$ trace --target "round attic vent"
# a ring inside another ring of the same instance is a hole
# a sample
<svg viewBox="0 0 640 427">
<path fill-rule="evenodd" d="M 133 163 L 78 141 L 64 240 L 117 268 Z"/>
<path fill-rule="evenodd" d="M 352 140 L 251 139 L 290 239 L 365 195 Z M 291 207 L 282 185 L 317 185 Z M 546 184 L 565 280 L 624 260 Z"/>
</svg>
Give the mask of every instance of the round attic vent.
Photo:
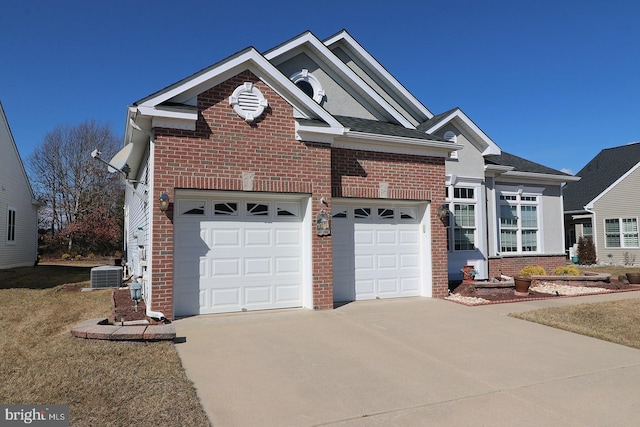
<svg viewBox="0 0 640 427">
<path fill-rule="evenodd" d="M 245 82 L 244 84 L 236 88 L 232 94 L 229 101 L 230 105 L 234 108 L 235 112 L 247 122 L 251 122 L 261 115 L 268 103 L 259 89 L 254 86 L 252 82 Z"/>
</svg>

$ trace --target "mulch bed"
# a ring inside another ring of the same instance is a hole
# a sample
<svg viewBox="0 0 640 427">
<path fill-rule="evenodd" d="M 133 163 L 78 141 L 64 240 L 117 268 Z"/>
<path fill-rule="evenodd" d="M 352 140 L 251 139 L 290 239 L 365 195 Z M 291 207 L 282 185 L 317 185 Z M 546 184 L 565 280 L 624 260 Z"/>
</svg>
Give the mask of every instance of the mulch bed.
<svg viewBox="0 0 640 427">
<path fill-rule="evenodd" d="M 480 283 L 476 283 L 472 281 L 460 283 L 452 292 L 467 297 L 476 297 L 488 300 L 490 304 L 501 303 L 507 303 L 536 300 L 564 298 L 597 294 L 601 294 L 604 292 L 595 292 L 592 294 L 572 295 L 560 296 L 532 291 L 529 291 L 529 295 L 525 297 L 515 296 L 513 287 L 504 287 L 498 286 L 492 287 L 488 284 Z M 640 290 L 640 285 L 629 284 L 628 280 L 611 278 L 609 282 L 601 281 L 573 281 L 569 280 L 561 281 L 553 281 L 556 283 L 571 286 L 575 286 L 599 288 L 607 289 L 609 293 L 636 291 Z M 535 281 L 532 284 L 534 287 Z"/>
<path fill-rule="evenodd" d="M 118 323 L 122 321 L 122 316 L 124 316 L 123 321 L 148 320 L 146 314 L 146 305 L 144 301 L 140 301 L 137 306 L 131 298 L 130 290 L 127 288 L 123 288 L 119 289 L 114 289 L 112 293 L 113 313 L 113 319 L 114 323 Z"/>
</svg>

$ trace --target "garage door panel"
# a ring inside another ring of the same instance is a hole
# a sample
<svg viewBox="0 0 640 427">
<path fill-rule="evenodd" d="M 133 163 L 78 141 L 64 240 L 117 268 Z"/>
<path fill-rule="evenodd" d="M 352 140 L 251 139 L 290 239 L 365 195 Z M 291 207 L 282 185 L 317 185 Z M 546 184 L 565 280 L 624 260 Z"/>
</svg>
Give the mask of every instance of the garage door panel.
<svg viewBox="0 0 640 427">
<path fill-rule="evenodd" d="M 359 255 L 355 257 L 355 266 L 357 271 L 373 271 L 375 266 L 374 258 L 373 255 Z"/>
<path fill-rule="evenodd" d="M 284 274 L 293 274 L 297 275 L 301 273 L 301 259 L 298 257 L 275 257 L 276 273 L 277 275 Z"/>
<path fill-rule="evenodd" d="M 371 205 L 367 206 L 362 202 L 349 206 L 333 206 L 333 223 L 334 301 L 341 301 L 366 299 L 399 297 L 420 295 L 422 279 L 422 268 L 420 259 L 422 241 L 419 214 L 421 210 L 417 205 L 400 207 Z"/>
<path fill-rule="evenodd" d="M 369 230 L 356 230 L 354 236 L 354 241 L 356 245 L 364 246 L 365 245 L 373 245 L 374 241 L 374 235 L 373 231 Z"/>
<path fill-rule="evenodd" d="M 419 291 L 419 277 L 414 277 L 410 278 L 400 278 L 400 290 L 403 292 Z"/>
<path fill-rule="evenodd" d="M 272 234 L 270 229 L 254 229 L 245 229 L 244 234 L 245 237 L 244 246 L 248 248 L 255 247 L 270 247 L 272 243 L 271 233 Z"/>
<path fill-rule="evenodd" d="M 240 228 L 232 228 L 234 229 L 218 230 L 211 230 L 212 237 L 211 241 L 205 240 L 210 248 L 239 248 L 241 244 L 240 232 Z"/>
<path fill-rule="evenodd" d="M 275 234 L 275 242 L 276 246 L 293 246 L 297 248 L 301 243 L 301 236 L 299 230 L 277 229 L 274 230 Z"/>
<path fill-rule="evenodd" d="M 201 267 L 200 277 L 214 278 L 232 276 L 239 277 L 240 275 L 240 261 L 237 259 L 211 259 L 205 258 L 203 264 L 205 267 L 204 271 Z M 211 265 L 211 270 L 207 269 L 207 265 Z"/>
<path fill-rule="evenodd" d="M 416 254 L 410 253 L 412 254 L 400 254 L 399 257 L 400 264 L 400 268 L 405 269 L 415 268 L 419 268 L 419 256 Z"/>
<path fill-rule="evenodd" d="M 355 284 L 356 286 L 356 299 L 375 299 L 375 285 L 373 280 L 356 280 Z"/>
<path fill-rule="evenodd" d="M 380 269 L 394 269 L 394 270 L 398 268 L 398 257 L 394 254 L 390 254 L 392 255 L 379 255 L 377 258 L 378 262 L 377 263 L 377 267 Z"/>
<path fill-rule="evenodd" d="M 397 235 L 395 230 L 380 230 L 376 232 L 376 240 L 377 244 L 382 245 L 397 245 Z"/>
<path fill-rule="evenodd" d="M 380 296 L 388 294 L 397 294 L 399 291 L 399 283 L 398 279 L 392 278 L 388 279 L 382 279 L 378 281 L 378 288 Z"/>
<path fill-rule="evenodd" d="M 272 259 L 268 257 L 252 258 L 248 257 L 244 259 L 244 266 L 245 264 L 244 272 L 245 276 L 253 276 L 272 275 L 272 267 L 271 265 Z"/>
<path fill-rule="evenodd" d="M 301 223 L 304 211 L 301 202 L 271 202 L 234 200 L 211 197 L 212 202 L 207 201 L 204 214 L 199 216 L 178 214 L 175 221 L 175 251 L 174 276 L 175 314 L 180 315 L 227 312 L 275 308 L 298 307 L 302 305 L 303 240 Z M 180 288 L 180 283 L 190 286 L 190 290 Z M 280 209 L 272 209 L 277 203 Z"/>
</svg>

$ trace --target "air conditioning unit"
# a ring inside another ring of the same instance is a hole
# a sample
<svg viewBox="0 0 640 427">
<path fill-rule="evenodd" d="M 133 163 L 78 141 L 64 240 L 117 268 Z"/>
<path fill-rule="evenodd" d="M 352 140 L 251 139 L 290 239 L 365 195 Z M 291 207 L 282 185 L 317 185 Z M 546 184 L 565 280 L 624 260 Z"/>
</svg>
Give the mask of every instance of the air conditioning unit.
<svg viewBox="0 0 640 427">
<path fill-rule="evenodd" d="M 91 269 L 91 283 L 90 288 L 122 287 L 123 270 L 123 267 L 119 266 L 102 266 L 100 267 L 95 267 Z"/>
</svg>

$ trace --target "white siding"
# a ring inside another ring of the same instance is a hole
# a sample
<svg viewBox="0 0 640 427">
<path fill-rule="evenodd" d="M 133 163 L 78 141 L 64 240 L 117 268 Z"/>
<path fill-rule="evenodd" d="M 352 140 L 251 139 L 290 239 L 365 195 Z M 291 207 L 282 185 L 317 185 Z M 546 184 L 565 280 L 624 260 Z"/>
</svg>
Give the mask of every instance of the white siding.
<svg viewBox="0 0 640 427">
<path fill-rule="evenodd" d="M 1 105 L 0 106 L 0 151 L 2 155 L 0 159 L 0 268 L 9 268 L 21 266 L 33 266 L 37 259 L 37 206 L 33 202 L 33 193 Z M 9 206 L 16 211 L 15 241 L 7 242 L 7 233 Z"/>
<path fill-rule="evenodd" d="M 148 241 L 149 243 L 149 219 L 148 204 L 143 201 L 140 196 L 134 192 L 131 186 L 127 185 L 125 196 L 125 247 L 127 255 L 127 263 L 129 267 L 129 274 L 134 274 L 141 277 L 144 274 L 145 260 L 149 252 Z M 140 176 L 136 178 L 143 183 L 147 183 L 149 166 L 148 154 L 142 166 Z M 138 184 L 138 191 L 142 192 L 143 184 Z"/>
</svg>

